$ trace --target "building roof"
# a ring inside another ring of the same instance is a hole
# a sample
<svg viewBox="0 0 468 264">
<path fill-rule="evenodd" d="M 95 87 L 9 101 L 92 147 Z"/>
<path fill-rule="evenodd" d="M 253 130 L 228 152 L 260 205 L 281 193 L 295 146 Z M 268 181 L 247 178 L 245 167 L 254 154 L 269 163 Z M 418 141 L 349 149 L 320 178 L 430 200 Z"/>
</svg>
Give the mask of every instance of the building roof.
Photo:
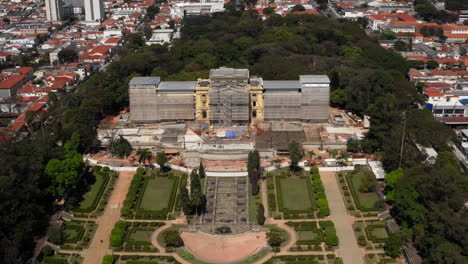
<svg viewBox="0 0 468 264">
<path fill-rule="evenodd" d="M 326 83 L 326 84 L 330 83 L 330 81 L 327 75 L 300 75 L 299 78 L 302 84 L 303 83 Z"/>
<path fill-rule="evenodd" d="M 132 88 L 140 88 L 138 87 L 133 87 L 131 86 L 148 85 L 153 85 L 158 86 L 158 85 L 160 82 L 160 77 L 135 77 L 130 80 L 129 85 Z"/>
<path fill-rule="evenodd" d="M 263 80 L 263 85 L 264 89 L 300 89 L 301 87 L 301 85 L 299 81 L 295 80 L 275 80 L 271 81 L 265 80 L 264 82 Z"/>
<path fill-rule="evenodd" d="M 374 175 L 378 180 L 385 179 L 385 176 L 386 174 L 384 170 L 383 165 L 381 161 L 368 161 L 369 166 L 374 174 Z"/>
<path fill-rule="evenodd" d="M 163 82 L 159 83 L 157 91 L 164 90 L 195 90 L 196 82 L 197 81 L 169 81 L 167 82 Z"/>
<path fill-rule="evenodd" d="M 210 78 L 248 78 L 249 76 L 249 70 L 247 69 L 238 69 L 222 67 L 218 69 L 214 69 L 210 70 Z"/>
</svg>

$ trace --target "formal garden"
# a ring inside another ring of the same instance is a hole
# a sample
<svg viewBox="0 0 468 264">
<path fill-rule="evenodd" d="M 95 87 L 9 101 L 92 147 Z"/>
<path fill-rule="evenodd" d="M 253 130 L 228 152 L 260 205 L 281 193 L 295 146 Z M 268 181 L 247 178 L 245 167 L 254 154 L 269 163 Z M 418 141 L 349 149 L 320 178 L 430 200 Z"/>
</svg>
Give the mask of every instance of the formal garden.
<svg viewBox="0 0 468 264">
<path fill-rule="evenodd" d="M 333 222 L 329 221 L 306 221 L 302 222 L 287 222 L 286 224 L 294 229 L 297 234 L 298 239 L 295 246 L 290 249 L 290 251 L 326 251 L 333 250 L 337 245 L 338 247 L 339 242 Z"/>
<path fill-rule="evenodd" d="M 175 210 L 179 186 L 181 180 L 186 181 L 187 174 L 173 170 L 165 172 L 162 172 L 158 169 L 150 169 L 147 171 L 140 167 L 134 177 L 132 181 L 121 211 L 123 217 L 130 219 L 155 219 L 160 220 L 173 219 L 178 215 L 171 213 Z"/>
<path fill-rule="evenodd" d="M 110 171 L 108 167 L 95 166 L 93 170 L 94 182 L 89 186 L 89 190 L 83 195 L 82 200 L 76 207 L 72 209 L 74 216 L 79 217 L 96 217 L 102 214 L 114 187 L 116 181 L 118 177 L 118 172 Z"/>
<path fill-rule="evenodd" d="M 158 252 L 158 250 L 152 246 L 151 239 L 153 232 L 165 224 L 161 222 L 132 222 L 118 221 L 115 225 L 111 233 L 110 241 L 110 245 L 115 251 L 138 252 Z"/>
<path fill-rule="evenodd" d="M 79 250 L 88 247 L 91 240 L 96 230 L 97 226 L 93 221 L 71 220 L 73 221 L 66 221 L 59 227 L 51 227 L 48 231 L 48 238 L 49 242 L 53 243 L 59 246 L 63 249 L 75 249 Z"/>
<path fill-rule="evenodd" d="M 292 173 L 289 168 L 284 168 L 267 174 L 267 182 L 269 206 L 272 217 L 276 219 L 281 219 L 281 217 L 285 219 L 308 219 L 315 218 L 316 205 L 315 202 L 315 196 L 310 174 L 303 170 Z"/>
<path fill-rule="evenodd" d="M 369 216 L 377 216 L 385 207 L 384 201 L 379 196 L 376 191 L 377 185 L 373 173 L 367 168 L 360 166 L 356 166 L 355 171 L 343 172 L 338 173 L 338 178 L 345 200 L 346 206 L 351 214 L 358 217 Z"/>
<path fill-rule="evenodd" d="M 37 259 L 37 263 L 44 264 L 78 264 L 82 263 L 83 259 L 79 254 L 77 254 L 55 253 L 53 249 L 49 246 L 45 246 L 39 255 Z"/>
<path fill-rule="evenodd" d="M 366 249 L 382 249 L 385 243 L 389 236 L 389 235 L 385 227 L 385 221 L 377 220 L 359 220 L 355 222 L 354 227 L 355 234 L 358 241 L 358 244 L 362 247 L 366 247 Z"/>
</svg>

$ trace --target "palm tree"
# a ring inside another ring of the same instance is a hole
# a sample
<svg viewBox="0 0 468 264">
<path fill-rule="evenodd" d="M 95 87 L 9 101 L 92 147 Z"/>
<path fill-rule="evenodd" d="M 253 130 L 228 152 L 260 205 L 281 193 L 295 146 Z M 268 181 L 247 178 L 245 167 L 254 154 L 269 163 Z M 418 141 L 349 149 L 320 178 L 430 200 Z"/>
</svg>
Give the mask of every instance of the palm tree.
<svg viewBox="0 0 468 264">
<path fill-rule="evenodd" d="M 339 157 L 338 155 L 337 160 L 338 166 L 345 166 L 347 162 L 347 157 L 346 152 L 340 152 Z"/>
<path fill-rule="evenodd" d="M 146 161 L 148 161 L 148 163 L 151 163 L 152 157 L 153 156 L 150 150 L 145 148 L 146 149 L 141 149 L 137 151 L 137 155 L 139 155 L 139 160 L 138 158 L 139 163 L 146 165 Z"/>
<path fill-rule="evenodd" d="M 313 151 L 308 151 L 307 154 L 309 157 L 309 163 L 312 159 L 312 158 L 315 154 L 315 152 Z"/>
</svg>

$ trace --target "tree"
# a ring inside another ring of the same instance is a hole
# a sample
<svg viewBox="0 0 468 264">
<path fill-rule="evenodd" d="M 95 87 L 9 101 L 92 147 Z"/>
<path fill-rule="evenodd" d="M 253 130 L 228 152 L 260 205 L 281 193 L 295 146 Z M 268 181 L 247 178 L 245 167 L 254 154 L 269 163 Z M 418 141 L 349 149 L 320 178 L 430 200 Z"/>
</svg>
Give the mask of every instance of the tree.
<svg viewBox="0 0 468 264">
<path fill-rule="evenodd" d="M 152 5 L 148 7 L 146 11 L 146 16 L 148 20 L 153 20 L 158 12 L 160 11 L 160 8 L 154 5 Z"/>
<path fill-rule="evenodd" d="M 406 42 L 398 40 L 398 41 L 395 42 L 394 45 L 395 50 L 400 51 L 408 51 L 409 49 L 408 44 Z"/>
<path fill-rule="evenodd" d="M 265 211 L 264 207 L 262 203 L 259 203 L 257 209 L 257 221 L 259 225 L 264 225 L 266 219 L 265 216 Z"/>
<path fill-rule="evenodd" d="M 263 14 L 267 15 L 271 15 L 275 13 L 275 8 L 271 7 L 267 7 L 263 9 Z"/>
<path fill-rule="evenodd" d="M 284 240 L 284 239 L 279 231 L 274 230 L 270 230 L 267 234 L 267 240 L 269 245 L 273 247 L 279 247 Z"/>
<path fill-rule="evenodd" d="M 345 166 L 347 163 L 347 153 L 343 151 L 341 151 L 339 157 L 338 155 L 337 160 L 338 166 Z"/>
<path fill-rule="evenodd" d="M 386 196 L 387 200 L 391 201 L 393 200 L 394 192 L 394 188 L 395 190 L 397 184 L 404 175 L 403 169 L 401 168 L 398 169 L 393 171 L 385 175 L 385 188 Z"/>
<path fill-rule="evenodd" d="M 180 199 L 179 201 L 183 211 L 185 215 L 191 215 L 193 212 L 193 207 L 190 200 L 189 193 L 186 186 L 181 186 L 180 189 Z"/>
<path fill-rule="evenodd" d="M 166 154 L 164 151 L 158 151 L 156 155 L 156 163 L 160 166 L 161 172 L 164 172 L 166 168 L 167 159 Z"/>
<path fill-rule="evenodd" d="M 190 175 L 190 188 L 191 192 L 196 191 L 201 191 L 201 185 L 199 175 L 196 170 L 192 170 L 191 174 Z"/>
<path fill-rule="evenodd" d="M 315 154 L 315 152 L 313 151 L 308 151 L 307 154 L 309 156 L 309 160 L 310 162 Z"/>
<path fill-rule="evenodd" d="M 43 256 L 52 256 L 56 253 L 55 252 L 48 244 L 46 247 L 45 245 L 42 249 L 42 253 L 45 255 Z"/>
<path fill-rule="evenodd" d="M 426 67 L 429 69 L 435 69 L 439 67 L 439 63 L 437 61 L 433 60 L 430 60 L 426 62 Z"/>
<path fill-rule="evenodd" d="M 289 143 L 289 156 L 291 160 L 291 168 L 295 169 L 296 168 L 298 163 L 304 156 L 304 150 L 301 144 L 295 141 L 293 141 Z"/>
<path fill-rule="evenodd" d="M 252 195 L 257 195 L 259 191 L 259 187 L 258 182 L 259 178 L 258 171 L 256 170 L 254 170 L 252 174 L 251 187 L 251 191 Z"/>
<path fill-rule="evenodd" d="M 191 203 L 195 209 L 195 212 L 197 215 L 201 213 L 203 211 L 201 210 L 204 204 L 204 196 L 201 190 L 199 189 L 193 189 L 195 190 L 191 190 L 191 196 L 190 194 L 191 199 Z"/>
<path fill-rule="evenodd" d="M 437 246 L 430 256 L 430 263 L 435 263 L 454 264 L 463 263 L 463 262 L 462 258 L 466 258 L 461 256 L 461 248 L 457 245 L 453 243 L 448 242 L 444 242 Z"/>
<path fill-rule="evenodd" d="M 75 188 L 78 180 L 84 171 L 84 167 L 85 167 L 82 156 L 77 150 L 80 144 L 80 134 L 75 132 L 72 137 L 63 147 L 63 159 L 50 159 L 45 168 L 45 172 L 50 178 L 51 184 L 49 187 L 50 192 L 57 198 L 62 198 L 66 192 Z"/>
<path fill-rule="evenodd" d="M 358 153 L 362 151 L 361 146 L 361 144 L 359 140 L 352 138 L 347 141 L 347 151 L 350 152 L 354 153 Z"/>
<path fill-rule="evenodd" d="M 346 91 L 339 89 L 335 89 L 337 90 L 332 91 L 330 95 L 330 101 L 333 106 L 342 107 L 344 107 L 350 103 L 351 97 Z"/>
<path fill-rule="evenodd" d="M 397 38 L 397 34 L 395 32 L 391 31 L 384 31 L 383 34 L 383 38 L 386 40 L 392 40 Z"/>
<path fill-rule="evenodd" d="M 110 147 L 110 152 L 111 154 L 120 158 L 122 158 L 126 157 L 130 155 L 132 150 L 132 147 L 128 141 L 129 140 L 127 140 L 121 136 L 120 136 L 118 140 L 113 142 L 112 143 Z"/>
<path fill-rule="evenodd" d="M 152 158 L 153 156 L 150 150 L 145 148 L 146 149 L 142 149 L 138 150 L 136 154 L 139 156 L 138 161 L 141 164 L 146 164 L 147 161 L 150 165 L 151 164 Z"/>
<path fill-rule="evenodd" d="M 201 162 L 203 161 L 200 161 L 198 173 L 199 177 L 200 178 L 202 179 L 206 177 L 206 175 L 203 163 Z"/>
<path fill-rule="evenodd" d="M 396 258 L 402 254 L 403 241 L 399 233 L 391 233 L 385 243 L 384 248 L 386 255 L 387 255 L 393 258 Z"/>
<path fill-rule="evenodd" d="M 168 247 L 179 247 L 183 246 L 183 241 L 181 237 L 180 236 L 179 231 L 175 230 L 165 230 L 162 235 L 165 242 L 165 246 Z"/>
<path fill-rule="evenodd" d="M 365 192 L 363 193 L 371 192 L 375 191 L 375 187 L 376 187 L 373 174 L 371 171 L 367 170 L 363 170 L 364 175 L 363 176 L 361 179 L 359 189 L 360 192 Z"/>
<path fill-rule="evenodd" d="M 305 7 L 301 5 L 297 4 L 291 8 L 291 12 L 300 11 L 305 11 Z"/>
<path fill-rule="evenodd" d="M 63 242 L 63 234 L 59 227 L 51 227 L 48 231 L 47 236 L 48 234 L 48 240 L 53 243 L 57 245 L 61 245 Z"/>
<path fill-rule="evenodd" d="M 248 155 L 247 166 L 248 173 L 250 182 L 252 183 L 253 181 L 254 174 L 255 170 L 257 174 L 260 172 L 260 156 L 258 151 L 256 150 L 252 151 L 250 151 Z M 259 176 L 258 175 L 254 175 L 257 176 Z"/>
<path fill-rule="evenodd" d="M 74 62 L 78 59 L 78 55 L 75 50 L 67 49 L 62 49 L 58 54 L 58 56 L 60 63 L 67 63 Z"/>
</svg>

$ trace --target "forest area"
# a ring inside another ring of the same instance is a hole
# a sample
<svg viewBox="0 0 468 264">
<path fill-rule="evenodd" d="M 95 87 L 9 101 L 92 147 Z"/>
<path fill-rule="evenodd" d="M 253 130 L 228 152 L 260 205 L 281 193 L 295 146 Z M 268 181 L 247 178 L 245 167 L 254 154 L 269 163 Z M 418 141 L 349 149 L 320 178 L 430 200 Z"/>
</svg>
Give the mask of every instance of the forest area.
<svg viewBox="0 0 468 264">
<path fill-rule="evenodd" d="M 406 232 L 398 237 L 399 241 L 413 239 L 428 263 L 461 263 L 457 262 L 440 262 L 440 259 L 460 259 L 468 253 L 468 226 L 463 219 L 467 213 L 460 203 L 467 190 L 466 175 L 450 153 L 442 154 L 434 167 L 426 167 L 420 164 L 424 157 L 414 145 L 432 146 L 440 152 L 448 151 L 447 142 L 454 138 L 452 131 L 433 119 L 431 113 L 416 108 L 416 103 L 423 101 L 415 86 L 406 79 L 407 70 L 415 65 L 392 51 L 383 49 L 365 34 L 360 24 L 344 20 L 333 20 L 322 16 L 289 14 L 285 17 L 273 15 L 263 22 L 255 11 L 229 11 L 211 16 L 191 17 L 183 21 L 182 37 L 174 42 L 172 47 L 156 45 L 146 47 L 140 34 L 128 34 L 124 45 L 117 52 L 121 59 L 110 64 L 106 71 L 95 73 L 74 92 L 50 94 L 48 110 L 41 129 L 29 139 L 4 144 L 0 148 L 1 163 L 0 172 L 0 263 L 22 263 L 31 256 L 35 239 L 46 232 L 48 216 L 53 212 L 52 203 L 54 199 L 79 193 L 86 184 L 86 177 L 72 175 L 74 179 L 84 181 L 81 185 L 69 180 L 57 182 L 57 175 L 63 170 L 62 165 L 75 160 L 77 153 L 95 152 L 99 144 L 96 134 L 97 125 L 104 115 L 114 114 L 128 106 L 128 81 L 135 76 L 161 76 L 162 80 L 194 80 L 207 77 L 210 69 L 222 66 L 250 69 L 251 75 L 259 75 L 266 79 L 297 79 L 299 74 L 328 74 L 331 80 L 331 104 L 360 115 L 370 115 L 372 126 L 365 139 L 358 144 L 357 151 L 380 154 L 388 171 L 399 168 L 400 148 L 404 121 L 407 123 L 402 165 L 404 176 L 400 177 L 394 187 L 393 213 Z M 74 164 L 82 171 L 81 164 Z"/>
</svg>

